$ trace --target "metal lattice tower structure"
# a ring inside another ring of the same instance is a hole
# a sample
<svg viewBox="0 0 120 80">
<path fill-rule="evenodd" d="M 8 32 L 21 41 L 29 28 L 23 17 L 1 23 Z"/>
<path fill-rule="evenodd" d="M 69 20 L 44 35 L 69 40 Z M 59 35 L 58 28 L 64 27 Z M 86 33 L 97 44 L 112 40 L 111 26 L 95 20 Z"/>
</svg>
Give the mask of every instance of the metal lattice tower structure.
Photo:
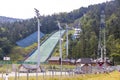
<svg viewBox="0 0 120 80">
<path fill-rule="evenodd" d="M 103 9 L 100 16 L 101 18 L 99 30 L 99 34 L 98 47 L 98 58 L 102 58 L 100 60 L 100 62 L 106 62 L 106 36 L 105 23 L 105 14 Z"/>
</svg>

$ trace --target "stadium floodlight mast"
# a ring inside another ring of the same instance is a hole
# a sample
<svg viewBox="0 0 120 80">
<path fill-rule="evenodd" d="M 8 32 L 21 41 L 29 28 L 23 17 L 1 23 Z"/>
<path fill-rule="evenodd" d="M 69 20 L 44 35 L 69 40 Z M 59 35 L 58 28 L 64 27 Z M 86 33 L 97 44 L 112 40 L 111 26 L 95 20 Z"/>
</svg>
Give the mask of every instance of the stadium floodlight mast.
<svg viewBox="0 0 120 80">
<path fill-rule="evenodd" d="M 68 59 L 68 25 L 66 23 L 66 55 Z"/>
<path fill-rule="evenodd" d="M 60 54 L 60 58 L 61 70 L 61 77 L 62 75 L 62 38 L 61 31 L 62 29 L 59 21 L 57 21 L 59 29 L 60 36 L 59 39 L 59 43 L 60 47 L 59 50 Z"/>
<path fill-rule="evenodd" d="M 105 31 L 105 15 L 104 10 L 102 10 L 101 17 L 101 27 L 102 35 L 101 33 L 102 36 L 101 37 L 103 38 L 102 42 L 103 40 L 103 44 L 101 41 L 102 45 L 101 48 L 102 46 L 102 49 L 101 58 L 103 62 L 106 62 L 106 38 L 105 34 L 106 36 Z"/>
<path fill-rule="evenodd" d="M 38 55 L 37 64 L 37 68 L 39 68 L 40 64 L 40 28 L 41 24 L 39 19 L 40 17 L 39 10 L 38 10 L 35 8 L 34 7 L 36 14 L 38 25 Z"/>
<path fill-rule="evenodd" d="M 99 31 L 99 36 L 98 49 L 98 57 L 101 53 L 101 62 L 106 62 L 106 36 L 105 23 L 105 14 L 103 9 L 102 12 L 100 16 L 101 17 Z"/>
<path fill-rule="evenodd" d="M 34 10 L 35 10 L 38 23 L 38 55 L 36 68 L 36 80 L 38 80 L 38 76 L 37 69 L 39 69 L 40 65 L 40 28 L 41 24 L 39 18 L 40 18 L 39 9 L 38 11 L 35 7 Z"/>
</svg>

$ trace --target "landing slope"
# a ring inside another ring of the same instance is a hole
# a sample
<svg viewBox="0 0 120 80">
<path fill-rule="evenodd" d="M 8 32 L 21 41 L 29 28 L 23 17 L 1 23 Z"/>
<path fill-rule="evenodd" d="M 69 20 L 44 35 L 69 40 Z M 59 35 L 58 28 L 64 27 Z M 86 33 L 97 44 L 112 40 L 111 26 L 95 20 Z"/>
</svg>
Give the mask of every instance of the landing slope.
<svg viewBox="0 0 120 80">
<path fill-rule="evenodd" d="M 40 50 L 40 62 L 45 62 L 49 57 L 52 53 L 59 40 L 60 34 L 59 30 L 58 32 L 55 33 L 50 37 L 41 45 Z M 38 49 L 35 50 L 37 51 L 34 51 L 32 55 L 28 57 L 25 61 L 28 62 L 37 62 L 38 56 Z M 65 30 L 61 30 L 61 31 L 62 36 L 65 32 Z"/>
</svg>

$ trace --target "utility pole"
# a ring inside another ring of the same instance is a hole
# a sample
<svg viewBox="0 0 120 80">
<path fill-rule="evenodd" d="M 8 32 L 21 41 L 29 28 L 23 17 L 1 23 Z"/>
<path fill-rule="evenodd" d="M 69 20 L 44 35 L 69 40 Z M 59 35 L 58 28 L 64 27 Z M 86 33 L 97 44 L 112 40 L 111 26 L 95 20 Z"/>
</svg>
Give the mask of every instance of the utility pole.
<svg viewBox="0 0 120 80">
<path fill-rule="evenodd" d="M 36 68 L 36 80 L 38 80 L 38 74 L 37 70 L 39 69 L 40 65 L 40 28 L 41 24 L 39 18 L 40 18 L 39 9 L 38 11 L 35 7 L 34 9 L 36 14 L 38 25 L 38 55 Z"/>
</svg>

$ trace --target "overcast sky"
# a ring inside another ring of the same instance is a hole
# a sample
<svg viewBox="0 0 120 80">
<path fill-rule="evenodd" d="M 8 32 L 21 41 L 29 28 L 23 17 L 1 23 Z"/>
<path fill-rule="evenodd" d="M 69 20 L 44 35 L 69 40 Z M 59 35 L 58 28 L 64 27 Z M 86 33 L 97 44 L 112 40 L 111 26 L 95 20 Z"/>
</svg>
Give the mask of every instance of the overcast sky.
<svg viewBox="0 0 120 80">
<path fill-rule="evenodd" d="M 111 1 L 109 0 L 0 0 L 0 16 L 4 16 L 16 18 L 20 18 L 24 19 L 34 17 L 35 15 L 34 8 L 37 8 L 39 10 L 41 15 L 44 15 L 42 14 L 46 15 L 55 13 L 64 12 L 69 12 L 75 9 L 77 9 L 81 7 L 87 7 L 88 5 L 102 3 L 102 2 Z"/>
</svg>

